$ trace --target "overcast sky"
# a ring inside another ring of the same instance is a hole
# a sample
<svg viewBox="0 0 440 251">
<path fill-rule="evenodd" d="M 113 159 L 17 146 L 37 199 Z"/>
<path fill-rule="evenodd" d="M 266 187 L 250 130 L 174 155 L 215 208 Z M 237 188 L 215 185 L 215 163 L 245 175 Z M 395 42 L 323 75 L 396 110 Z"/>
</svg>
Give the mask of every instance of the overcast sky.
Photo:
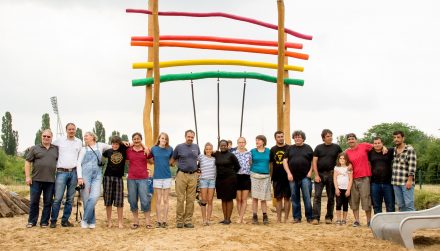
<svg viewBox="0 0 440 251">
<path fill-rule="evenodd" d="M 342 0 L 330 1 L 321 0 L 301 1 L 286 0 L 286 27 L 299 32 L 314 35 L 312 42 L 289 36 L 288 41 L 304 43 L 304 52 L 310 54 L 310 61 L 290 60 L 290 64 L 305 66 L 305 73 L 290 72 L 292 77 L 306 80 L 304 87 L 292 87 L 291 130 L 301 129 L 305 131 L 308 143 L 313 147 L 321 142 L 320 133 L 323 128 L 329 128 L 337 135 L 354 132 L 361 136 L 369 128 L 378 123 L 399 121 L 408 123 L 431 135 L 440 136 L 439 99 L 440 17 L 438 13 L 440 1 L 379 0 L 361 1 Z M 13 117 L 13 128 L 19 132 L 19 151 L 33 144 L 35 133 L 41 125 L 42 113 L 50 113 L 52 128 L 56 130 L 56 118 L 52 111 L 49 97 L 57 95 L 62 123 L 73 122 L 85 132 L 92 129 L 96 120 L 103 121 L 108 137 L 113 129 L 128 134 L 138 131 L 143 132 L 142 117 L 145 87 L 131 87 L 131 79 L 145 77 L 145 70 L 133 70 L 131 63 L 146 61 L 147 49 L 140 47 L 130 47 L 130 37 L 147 34 L 147 15 L 125 13 L 126 8 L 147 9 L 147 0 L 115 1 L 74 0 L 69 1 L 1 0 L 0 5 L 0 113 L 11 112 Z M 159 17 L 161 35 L 206 35 L 271 40 L 277 40 L 277 31 L 245 23 L 219 18 Z M 248 147 L 253 147 L 255 135 L 262 134 L 268 136 L 270 146 L 276 126 L 276 88 L 274 84 L 248 79 L 243 134 L 248 140 Z M 161 0 L 158 5 L 161 11 L 225 12 L 277 24 L 277 0 Z M 194 128 L 190 82 L 166 82 L 161 87 L 161 130 L 170 133 L 170 143 L 174 146 L 184 140 L 183 133 L 187 128 Z M 215 143 L 217 136 L 216 111 L 216 79 L 195 81 L 195 94 L 200 144 L 210 141 Z M 242 80 L 221 79 L 221 138 L 237 140 L 240 124 Z M 277 63 L 277 56 L 176 48 L 160 48 L 160 61 L 205 58 L 242 59 Z M 229 66 L 194 66 L 161 69 L 161 74 L 207 71 L 205 70 L 254 71 L 276 76 L 276 70 Z"/>
</svg>

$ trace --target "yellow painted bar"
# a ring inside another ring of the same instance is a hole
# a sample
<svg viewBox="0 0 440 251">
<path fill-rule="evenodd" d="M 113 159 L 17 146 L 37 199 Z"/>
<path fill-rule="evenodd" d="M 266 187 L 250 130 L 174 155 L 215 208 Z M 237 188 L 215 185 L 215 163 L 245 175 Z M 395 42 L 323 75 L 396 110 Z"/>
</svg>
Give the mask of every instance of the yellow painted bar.
<svg viewBox="0 0 440 251">
<path fill-rule="evenodd" d="M 247 61 L 241 60 L 217 59 L 198 59 L 194 60 L 182 60 L 164 61 L 159 63 L 159 67 L 162 68 L 172 67 L 179 66 L 202 65 L 234 65 L 254 67 L 264 68 L 277 69 L 277 64 L 264 62 Z M 133 69 L 149 69 L 153 68 L 153 62 L 141 62 L 137 63 L 133 63 Z M 289 70 L 303 72 L 305 67 L 291 65 L 284 65 L 284 70 Z"/>
</svg>

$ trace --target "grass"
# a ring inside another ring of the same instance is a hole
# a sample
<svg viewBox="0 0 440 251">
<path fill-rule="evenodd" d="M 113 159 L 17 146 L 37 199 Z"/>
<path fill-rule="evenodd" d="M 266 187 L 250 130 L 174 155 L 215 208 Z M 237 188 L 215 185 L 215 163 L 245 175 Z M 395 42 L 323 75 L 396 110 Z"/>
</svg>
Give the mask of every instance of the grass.
<svg viewBox="0 0 440 251">
<path fill-rule="evenodd" d="M 440 204 L 440 194 L 439 192 L 435 192 L 431 190 L 425 189 L 424 188 L 421 190 L 417 189 L 414 196 L 415 198 L 415 204 L 416 210 L 421 210 L 430 208 Z"/>
</svg>

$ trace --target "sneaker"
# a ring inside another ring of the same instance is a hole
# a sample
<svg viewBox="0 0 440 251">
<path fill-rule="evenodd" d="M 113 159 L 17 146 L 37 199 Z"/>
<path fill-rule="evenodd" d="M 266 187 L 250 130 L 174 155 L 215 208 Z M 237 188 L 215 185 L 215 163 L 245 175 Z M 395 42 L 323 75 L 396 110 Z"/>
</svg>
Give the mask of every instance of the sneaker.
<svg viewBox="0 0 440 251">
<path fill-rule="evenodd" d="M 89 227 L 91 229 L 95 229 L 96 228 L 96 224 L 89 224 L 88 228 Z"/>
<path fill-rule="evenodd" d="M 332 224 L 332 219 L 325 219 L 325 224 Z"/>
<path fill-rule="evenodd" d="M 56 228 L 56 222 L 51 222 L 49 226 L 51 228 Z"/>
<path fill-rule="evenodd" d="M 258 224 L 258 217 L 255 213 L 252 218 L 252 224 Z"/>
<path fill-rule="evenodd" d="M 265 215 L 263 215 L 263 223 L 264 225 L 268 225 L 269 223 L 268 217 L 267 214 Z"/>
<path fill-rule="evenodd" d="M 61 225 L 63 227 L 74 227 L 74 224 L 70 223 L 72 222 L 67 221 L 66 222 L 62 222 Z"/>
<path fill-rule="evenodd" d="M 232 224 L 231 223 L 231 221 L 229 220 L 225 220 L 223 224 L 226 225 Z"/>
<path fill-rule="evenodd" d="M 338 225 L 342 225 L 342 224 L 341 220 L 336 220 L 335 224 Z"/>
<path fill-rule="evenodd" d="M 184 226 L 184 224 L 182 223 L 177 223 L 176 226 L 176 228 L 183 228 Z"/>
<path fill-rule="evenodd" d="M 194 225 L 191 223 L 187 223 L 183 225 L 185 226 L 183 227 L 188 228 L 194 228 Z"/>
<path fill-rule="evenodd" d="M 156 224 L 156 228 L 161 228 L 162 227 L 162 223 L 161 222 L 157 222 Z"/>
<path fill-rule="evenodd" d="M 319 220 L 317 219 L 313 219 L 312 223 L 310 224 L 315 225 L 319 225 Z"/>
<path fill-rule="evenodd" d="M 42 228 L 46 228 L 50 225 L 46 224 L 41 224 L 40 227 Z"/>
<path fill-rule="evenodd" d="M 168 226 L 167 222 L 162 222 L 161 228 L 162 227 L 163 228 L 167 228 Z"/>
<path fill-rule="evenodd" d="M 300 223 L 301 223 L 301 219 L 294 219 L 293 223 L 295 224 Z"/>
<path fill-rule="evenodd" d="M 26 228 L 31 228 L 35 226 L 33 223 L 28 223 L 26 226 Z"/>
<path fill-rule="evenodd" d="M 352 226 L 355 227 L 359 227 L 362 225 L 357 221 L 355 221 Z"/>
<path fill-rule="evenodd" d="M 81 221 L 80 225 L 81 227 L 81 228 L 85 229 L 89 228 L 89 223 L 88 225 L 85 221 Z"/>
</svg>

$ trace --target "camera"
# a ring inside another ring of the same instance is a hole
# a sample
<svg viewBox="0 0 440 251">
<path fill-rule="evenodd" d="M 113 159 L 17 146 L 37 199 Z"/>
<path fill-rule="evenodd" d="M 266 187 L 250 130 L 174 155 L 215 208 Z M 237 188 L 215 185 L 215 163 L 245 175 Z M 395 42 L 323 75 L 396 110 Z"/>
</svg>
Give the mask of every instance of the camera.
<svg viewBox="0 0 440 251">
<path fill-rule="evenodd" d="M 76 186 L 75 189 L 76 191 L 80 191 L 80 190 L 84 189 L 85 185 L 83 184 Z"/>
</svg>

